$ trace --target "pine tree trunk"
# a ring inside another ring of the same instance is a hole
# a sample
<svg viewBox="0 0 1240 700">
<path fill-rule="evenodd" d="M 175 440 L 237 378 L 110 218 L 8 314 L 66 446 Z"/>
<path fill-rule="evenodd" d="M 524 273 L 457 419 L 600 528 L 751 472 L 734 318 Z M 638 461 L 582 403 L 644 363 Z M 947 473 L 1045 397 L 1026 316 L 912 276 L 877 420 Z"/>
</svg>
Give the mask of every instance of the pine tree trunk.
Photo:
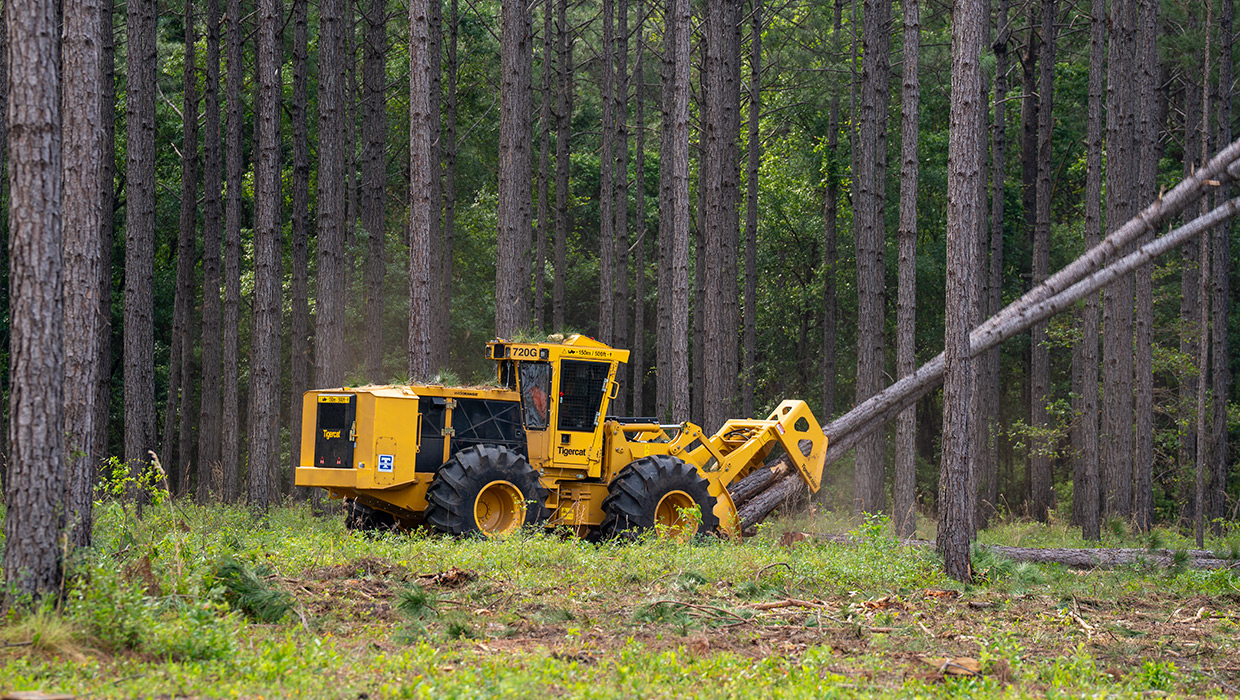
<svg viewBox="0 0 1240 700">
<path fill-rule="evenodd" d="M 9 87 L 9 69 L 7 31 L 7 15 L 9 3 L 0 3 L 0 82 L 0 136 L 0 205 L 8 208 L 8 152 L 7 111 Z M 0 478 L 0 500 L 4 500 L 2 490 L 9 484 L 8 436 L 9 390 L 9 363 L 0 363 L 0 444 Z M 8 250 L 9 230 L 8 217 L 0 217 L 0 280 L 8 280 Z M 10 291 L 6 282 L 0 285 L 0 318 L 10 318 Z M 0 348 L 9 348 L 10 334 L 8 327 L 0 328 Z"/>
<path fill-rule="evenodd" d="M 1134 421 L 1135 457 L 1133 465 L 1133 522 L 1138 531 L 1147 532 L 1153 525 L 1153 495 L 1152 490 L 1154 451 L 1153 395 L 1154 391 L 1153 360 L 1154 326 L 1152 267 L 1145 267 L 1134 275 L 1136 300 L 1134 335 L 1135 356 L 1134 361 L 1135 388 Z M 1138 42 L 1136 53 L 1140 79 L 1137 101 L 1138 142 L 1136 155 L 1138 162 L 1137 202 L 1145 202 L 1157 197 L 1157 174 L 1159 157 L 1156 90 L 1159 79 L 1159 57 L 1156 42 L 1158 29 L 1157 4 L 1154 0 L 1140 0 L 1138 15 Z M 1152 239 L 1152 234 L 1147 234 L 1139 243 Z"/>
<path fill-rule="evenodd" d="M 65 472 L 64 524 L 69 544 L 75 547 L 89 546 L 91 540 L 94 475 L 100 456 L 94 449 L 96 388 L 100 372 L 98 347 L 101 318 L 97 295 L 105 271 L 100 236 L 100 204 L 101 119 L 102 19 L 98 0 L 71 0 L 65 9 L 62 50 L 64 84 L 61 89 L 61 141 L 63 172 L 63 334 L 64 342 L 63 370 Z"/>
<path fill-rule="evenodd" d="M 500 121 L 499 151 L 497 260 L 495 299 L 495 330 L 498 337 L 506 338 L 530 326 L 529 279 L 529 254 L 531 230 L 531 125 L 532 21 L 528 5 L 517 3 L 505 3 L 502 7 Z"/>
<path fill-rule="evenodd" d="M 1049 273 L 1050 240 L 1052 143 L 1054 72 L 1057 39 L 1055 26 L 1057 11 L 1056 0 L 1043 0 L 1042 35 L 1043 44 L 1040 61 L 1037 142 L 1037 171 L 1035 224 L 1033 230 L 1032 282 L 1035 286 L 1045 280 Z M 1035 432 L 1030 441 L 1030 516 L 1045 523 L 1051 507 L 1051 451 L 1055 448 L 1042 437 L 1049 428 L 1048 409 L 1050 374 L 1050 352 L 1047 343 L 1047 322 L 1033 325 L 1030 343 L 1031 362 L 1030 425 Z"/>
<path fill-rule="evenodd" d="M 1104 291 L 1103 314 L 1103 391 L 1107 399 L 1103 404 L 1101 431 L 1100 472 L 1104 509 L 1107 514 L 1127 516 L 1131 510 L 1133 442 L 1133 280 L 1127 277 Z M 1111 5 L 1111 33 L 1108 60 L 1108 89 L 1106 155 L 1106 221 L 1108 230 L 1126 221 L 1136 213 L 1135 188 L 1137 169 L 1135 149 L 1135 86 L 1131 76 L 1134 69 L 1136 0 L 1114 0 Z"/>
<path fill-rule="evenodd" d="M 291 474 L 300 464 L 303 394 L 308 390 L 311 376 L 309 290 L 309 197 L 310 167 L 307 128 L 292 128 L 293 137 L 290 296 L 290 386 L 289 397 Z M 309 124 L 307 105 L 308 67 L 308 0 L 293 0 L 293 21 L 294 27 L 293 92 L 290 107 L 290 124 Z"/>
<path fill-rule="evenodd" d="M 976 260 L 970 260 L 980 207 L 981 141 L 975 135 L 981 131 L 985 106 L 979 102 L 981 76 L 980 59 L 984 18 L 980 0 L 961 0 L 954 6 L 952 26 L 952 83 L 950 120 L 947 225 L 947 276 L 943 442 L 939 489 L 939 520 L 937 546 L 944 559 L 946 574 L 960 581 L 971 581 L 970 536 L 973 530 L 974 494 L 967 488 L 969 463 L 972 378 L 968 318 L 975 304 L 971 270 Z"/>
<path fill-rule="evenodd" d="M 1085 538 L 1096 540 L 1100 538 L 1100 523 L 1098 405 L 1098 355 L 1100 306 L 1098 296 L 1094 294 L 1087 297 L 1081 316 L 1081 339 L 1074 357 L 1078 365 L 1080 392 L 1080 413 L 1075 432 L 1074 516 Z M 1085 247 L 1092 248 L 1102 239 L 1102 177 L 1103 93 L 1107 21 L 1105 0 L 1092 0 L 1088 84 L 1088 115 L 1086 145 L 1086 182 L 1084 208 Z"/>
<path fill-rule="evenodd" d="M 251 506 L 264 511 L 279 494 L 274 476 L 280 451 L 279 433 L 281 373 L 280 354 L 282 306 L 281 217 L 280 120 L 281 85 L 279 48 L 283 14 L 281 0 L 258 0 L 257 54 L 256 155 L 254 174 L 254 271 L 253 324 L 250 361 L 249 443 L 248 499 Z"/>
<path fill-rule="evenodd" d="M 1200 65 L 1200 49 L 1195 47 L 1183 57 L 1185 68 L 1181 73 L 1184 96 L 1183 149 L 1183 174 L 1186 178 L 1200 163 L 1201 86 L 1191 67 Z M 1181 247 L 1181 291 L 1179 352 L 1186 357 L 1197 357 L 1199 334 L 1197 330 L 1199 272 L 1196 246 Z M 1196 432 L 1193 426 L 1193 420 L 1198 378 L 1194 372 L 1184 370 L 1179 378 L 1179 401 L 1180 446 L 1177 463 L 1182 470 L 1194 463 L 1196 452 Z M 1196 14 L 1199 4 L 1186 5 L 1185 33 L 1191 35 L 1200 32 L 1200 20 Z M 1179 496 L 1184 506 L 1183 517 L 1192 522 L 1195 510 L 1195 494 L 1191 488 L 1184 488 Z"/>
<path fill-rule="evenodd" d="M 371 382 L 380 383 L 384 381 L 382 361 L 384 353 L 383 338 L 386 216 L 386 158 L 385 154 L 386 132 L 385 68 L 386 44 L 386 3 L 382 0 L 370 0 L 365 13 L 366 29 L 363 53 L 363 172 L 361 192 L 362 204 L 361 212 L 362 226 L 368 241 L 366 266 L 364 270 L 366 375 Z"/>
<path fill-rule="evenodd" d="M 1210 443 L 1212 434 L 1211 415 L 1208 411 L 1209 397 L 1209 379 L 1210 285 L 1210 234 L 1198 237 L 1199 285 L 1198 290 L 1199 310 L 1197 330 L 1199 334 L 1196 361 L 1197 372 L 1196 441 L 1194 519 L 1197 548 L 1204 547 L 1205 518 L 1208 506 L 1206 489 L 1210 460 Z M 1204 59 L 1202 66 L 1202 103 L 1200 131 L 1201 158 L 1204 163 L 1210 152 L 1211 129 L 1210 124 L 1211 64 L 1212 58 L 1211 49 L 1213 9 L 1213 0 L 1205 0 L 1205 25 Z M 1199 201 L 1199 211 L 1203 215 L 1209 211 L 1211 197 L 1206 196 Z"/>
<path fill-rule="evenodd" d="M 704 59 L 702 74 L 703 157 L 699 172 L 703 212 L 700 224 L 704 246 L 697 263 L 703 267 L 702 346 L 695 356 L 701 358 L 703 383 L 702 412 L 703 428 L 710 432 L 721 426 L 736 411 L 738 365 L 737 328 L 740 322 L 737 305 L 737 255 L 739 228 L 739 150 L 738 146 L 740 53 L 739 26 L 741 15 L 739 0 L 714 0 L 706 4 Z"/>
<path fill-rule="evenodd" d="M 433 319 L 431 310 L 432 276 L 430 253 L 431 243 L 431 219 L 437 209 L 431 197 L 431 172 L 435 165 L 431 159 L 430 66 L 429 55 L 429 0 L 414 0 L 409 4 L 410 36 L 409 131 L 410 157 L 409 285 L 408 375 L 413 382 L 429 380 L 432 368 L 430 364 L 432 347 L 431 328 Z"/>
<path fill-rule="evenodd" d="M 822 420 L 828 420 L 835 414 L 837 371 L 837 270 L 839 190 L 841 164 L 838 156 L 839 142 L 839 97 L 836 93 L 831 99 L 828 123 L 828 144 L 826 180 L 823 209 L 824 226 L 823 235 L 823 320 L 822 373 Z M 837 0 L 832 35 L 833 42 L 838 44 L 842 31 L 842 3 Z M 855 72 L 850 77 L 850 90 L 855 91 Z"/>
<path fill-rule="evenodd" d="M 1231 462 L 1228 446 L 1227 406 L 1231 382 L 1228 328 L 1230 257 L 1230 244 L 1234 227 L 1230 222 L 1216 228 L 1213 233 L 1212 324 L 1211 344 L 1212 366 L 1213 424 L 1211 474 L 1208 504 L 1212 532 L 1216 535 L 1221 533 L 1223 520 L 1226 516 L 1227 498 L 1226 491 L 1228 472 Z M 1218 117 L 1216 122 L 1218 131 L 1217 142 L 1223 144 L 1230 143 L 1232 136 L 1232 109 L 1234 69 L 1232 55 L 1234 43 L 1233 35 L 1234 5 L 1225 1 L 1220 8 L 1220 55 Z M 1232 192 L 1234 188 L 1228 187 L 1216 194 L 1216 203 L 1221 204 Z"/>
<path fill-rule="evenodd" d="M 890 0 L 864 0 L 861 91 L 858 138 L 857 167 L 854 180 L 857 188 L 857 206 L 854 215 L 854 232 L 858 293 L 856 403 L 863 401 L 883 388 L 885 307 L 884 222 L 885 180 L 880 176 L 881 154 L 885 152 L 885 138 L 880 123 L 886 110 L 885 91 L 879 85 L 887 76 L 889 37 L 887 30 L 891 9 Z M 884 477 L 885 446 L 880 434 L 863 441 L 858 446 L 855 457 L 854 508 L 857 512 L 877 513 L 885 510 Z"/>
<path fill-rule="evenodd" d="M 345 111 L 346 89 L 345 0 L 323 0 L 320 4 L 319 31 L 319 85 L 318 98 L 319 116 L 317 214 L 317 253 L 316 314 L 314 334 L 315 385 L 324 388 L 340 386 L 343 382 L 346 366 L 345 341 L 345 299 L 349 280 L 346 244 L 346 210 L 345 187 L 347 157 L 345 133 L 348 128 Z"/>
<path fill-rule="evenodd" d="M 902 377 L 915 370 L 916 263 L 919 115 L 920 92 L 918 66 L 920 50 L 920 30 L 919 5 L 916 0 L 906 0 L 903 9 L 904 62 L 902 96 L 902 126 L 900 203 L 897 323 L 897 374 Z M 894 474 L 894 522 L 896 534 L 910 537 L 916 530 L 915 492 L 916 470 L 916 408 L 912 407 L 900 413 L 897 419 Z"/>
<path fill-rule="evenodd" d="M 242 208 L 241 195 L 243 176 L 243 120 L 242 87 L 244 70 L 242 56 L 245 30 L 240 20 L 242 10 L 240 0 L 228 0 L 226 12 L 227 36 L 226 57 L 226 154 L 225 175 L 226 181 L 224 255 L 224 297 L 221 322 L 221 390 L 220 474 L 219 495 L 225 502 L 234 502 L 240 495 L 240 419 L 239 415 L 240 339 L 239 335 L 241 290 L 240 285 Z"/>
<path fill-rule="evenodd" d="M 833 96 L 829 110 L 827 168 L 823 210 L 824 227 L 823 234 L 823 316 L 822 375 L 822 420 L 829 420 L 835 413 L 837 373 L 837 301 L 838 225 L 840 165 L 837 153 L 839 146 L 839 96 Z"/>
<path fill-rule="evenodd" d="M 452 294 L 453 248 L 456 207 L 456 158 L 457 154 L 456 127 L 458 106 L 457 89 L 458 56 L 457 51 L 459 23 L 458 0 L 450 0 L 449 11 L 449 36 L 447 53 L 448 61 L 447 71 L 448 83 L 446 92 L 447 106 L 442 145 L 444 174 L 443 187 L 443 206 L 444 214 L 440 252 L 440 276 L 441 297 L 440 332 L 446 344 L 450 338 L 450 310 Z M 443 353 L 445 365 L 450 357 L 446 346 Z"/>
<path fill-rule="evenodd" d="M 560 0 L 557 4 L 557 65 L 558 91 L 556 103 L 556 196 L 554 262 L 554 277 L 552 287 L 552 328 L 557 331 L 563 330 L 565 321 L 565 278 L 567 274 L 567 236 L 570 225 L 569 200 L 570 153 L 572 98 L 572 39 L 567 17 L 567 0 Z"/>
<path fill-rule="evenodd" d="M 1002 308 L 1006 162 L 1008 44 L 1010 37 L 1007 0 L 1000 0 L 997 21 L 1000 33 L 993 45 L 995 65 L 993 121 L 991 125 L 992 138 L 991 149 L 992 154 L 991 173 L 992 190 L 986 310 L 983 315 L 988 317 Z M 979 358 L 982 368 L 979 391 L 982 404 L 982 432 L 986 440 L 973 448 L 981 452 L 981 473 L 977 475 L 978 493 L 977 528 L 984 528 L 995 511 L 998 494 L 999 445 L 1003 431 L 1001 421 L 1000 352 L 997 347 Z"/>
<path fill-rule="evenodd" d="M 664 36 L 660 68 L 660 124 L 658 237 L 656 251 L 656 336 L 655 351 L 656 387 L 655 414 L 660 421 L 669 421 L 673 393 L 671 370 L 671 330 L 674 322 L 670 305 L 672 272 L 671 246 L 674 229 L 673 204 L 674 179 L 673 170 L 674 121 L 675 36 L 674 7 L 670 5 L 664 13 Z"/>
<path fill-rule="evenodd" d="M 60 87 L 55 58 L 58 52 L 55 3 L 37 0 L 11 0 L 5 3 L 9 61 L 7 126 L 10 197 L 10 374 L 9 477 L 6 481 L 5 543 L 3 564 L 6 592 L 4 610 L 35 604 L 45 595 L 54 595 L 60 582 L 62 501 L 65 487 L 62 292 L 62 195 Z M 153 427 L 146 435 L 153 441 Z"/>
<path fill-rule="evenodd" d="M 180 492 L 187 488 L 189 459 L 184 450 L 174 451 L 174 441 L 178 437 L 180 425 L 188 422 L 188 409 L 191 390 L 192 337 L 189 330 L 193 323 L 193 301 L 196 293 L 195 286 L 197 196 L 198 100 L 196 93 L 195 49 L 196 37 L 194 11 L 192 0 L 186 4 L 184 15 L 185 37 L 185 68 L 183 80 L 181 166 L 181 202 L 177 254 L 176 285 L 169 365 L 168 388 L 161 454 L 175 489 Z M 172 471 L 173 464 L 177 464 L 177 469 Z"/>
<path fill-rule="evenodd" d="M 101 129 L 100 139 L 102 146 L 99 181 L 100 213 L 99 224 L 102 274 L 98 277 L 97 308 L 101 319 L 97 329 L 98 377 L 96 383 L 93 452 L 99 460 L 105 459 L 109 452 L 111 405 L 114 394 L 112 387 L 112 305 L 113 291 L 111 271 L 113 267 L 115 160 L 115 124 L 116 108 L 113 0 L 102 0 L 101 5 Z M 0 259 L 8 259 L 1 254 Z"/>
<path fill-rule="evenodd" d="M 547 327 L 546 266 L 548 233 L 551 226 L 549 204 L 551 131 L 553 127 L 552 108 L 552 93 L 556 84 L 554 69 L 555 62 L 552 57 L 553 24 L 554 12 L 549 0 L 543 4 L 543 32 L 541 56 L 542 70 L 541 102 L 539 116 L 539 145 L 536 244 L 534 271 L 534 294 L 533 325 L 541 330 Z"/>
<path fill-rule="evenodd" d="M 149 460 L 148 452 L 156 448 L 153 349 L 153 294 L 155 195 L 155 151 L 156 9 L 154 0 L 135 0 L 127 9 L 127 134 L 125 304 L 124 313 L 125 460 L 136 475 Z M 17 42 L 12 40 L 10 50 L 14 52 Z"/>
<path fill-rule="evenodd" d="M 628 327 L 629 294 L 628 273 L 628 249 L 630 245 L 628 227 L 628 129 L 627 122 L 629 78 L 628 67 L 628 0 L 617 0 L 617 27 L 615 63 L 616 73 L 614 125 L 615 131 L 614 152 L 616 165 L 614 171 L 615 258 L 612 339 L 616 347 L 629 348 Z M 616 399 L 612 403 L 611 412 L 615 415 L 627 415 L 625 386 L 618 376 L 621 387 Z"/>
<path fill-rule="evenodd" d="M 615 13 L 614 0 L 602 0 L 601 6 L 603 26 L 601 33 L 601 54 L 599 58 L 601 69 L 600 101 L 601 119 L 599 176 L 600 180 L 599 205 L 599 317 L 598 340 L 608 344 L 613 344 L 616 233 L 614 228 L 615 220 L 615 138 L 614 19 Z"/>
<path fill-rule="evenodd" d="M 671 43 L 664 51 L 672 57 L 670 89 L 670 129 L 665 131 L 665 152 L 670 156 L 664 163 L 671 164 L 670 211 L 662 212 L 661 218 L 670 221 L 666 251 L 666 262 L 661 262 L 659 273 L 668 275 L 668 332 L 666 338 L 660 338 L 660 346 L 667 345 L 667 364 L 660 364 L 661 382 L 668 381 L 670 420 L 677 422 L 687 420 L 690 412 L 689 355 L 689 289 L 688 272 L 690 228 L 689 169 L 690 110 L 690 32 L 691 12 L 688 0 L 672 0 L 667 35 Z"/>
<path fill-rule="evenodd" d="M 449 367 L 448 359 L 451 340 L 449 325 L 451 294 L 450 277 L 439 274 L 448 264 L 444 256 L 451 253 L 451 242 L 444 239 L 444 183 L 442 166 L 442 131 L 441 127 L 442 97 L 442 57 L 443 31 L 442 0 L 429 3 L 428 22 L 428 51 L 430 74 L 429 96 L 430 122 L 430 199 L 431 205 L 430 228 L 430 242 L 432 266 L 430 272 L 431 315 L 432 319 L 430 349 L 432 370 Z"/>
<path fill-rule="evenodd" d="M 759 196 L 759 172 L 761 161 L 760 124 L 761 108 L 761 70 L 762 66 L 761 37 L 764 20 L 762 0 L 752 0 L 751 22 L 750 71 L 747 148 L 748 156 L 746 218 L 743 344 L 743 364 L 741 372 L 742 396 L 741 417 L 753 417 L 755 412 L 755 377 L 757 304 L 757 268 L 756 252 L 757 223 Z"/>
<path fill-rule="evenodd" d="M 646 280 L 646 197 L 645 174 L 645 67 L 644 61 L 646 13 L 645 0 L 638 0 L 637 13 L 639 19 L 636 31 L 637 43 L 634 71 L 635 89 L 635 139 L 636 235 L 634 269 L 633 319 L 634 324 L 630 363 L 632 370 L 632 415 L 646 416 L 644 384 L 647 372 L 645 352 Z"/>
</svg>

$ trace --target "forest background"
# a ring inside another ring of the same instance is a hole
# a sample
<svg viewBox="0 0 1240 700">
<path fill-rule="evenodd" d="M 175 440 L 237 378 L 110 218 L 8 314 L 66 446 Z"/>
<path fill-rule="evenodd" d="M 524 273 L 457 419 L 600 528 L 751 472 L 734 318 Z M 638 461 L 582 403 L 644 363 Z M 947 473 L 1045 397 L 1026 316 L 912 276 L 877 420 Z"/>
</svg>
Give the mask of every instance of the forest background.
<svg viewBox="0 0 1240 700">
<path fill-rule="evenodd" d="M 132 3 L 118 9 L 103 1 L 103 53 L 103 270 L 94 296 L 102 312 L 94 413 L 81 452 L 94 470 L 108 454 L 130 462 L 159 453 L 175 491 L 263 506 L 291 490 L 301 391 L 314 386 L 417 380 L 484 382 L 483 341 L 495 337 L 575 330 L 635 351 L 617 411 L 716 426 L 727 416 L 759 414 L 785 397 L 805 398 L 824 422 L 943 349 L 951 8 L 907 2 L 897 23 L 889 1 L 686 4 L 691 54 L 671 52 L 670 7 L 642 2 L 446 3 L 323 2 Z M 1207 521 L 1236 517 L 1238 482 L 1228 436 L 1240 420 L 1232 386 L 1231 229 L 1136 274 L 1137 282 L 1004 344 L 976 377 L 985 437 L 973 456 L 981 524 L 998 512 L 1084 521 L 1089 510 L 1133 520 L 1191 523 L 1201 500 Z M 975 258 L 981 320 L 1066 263 L 1232 138 L 1232 3 L 1118 2 L 1087 7 L 1046 0 L 989 6 L 983 67 L 988 184 Z M 943 397 L 924 397 L 897 439 L 867 442 L 850 469 L 834 468 L 831 506 L 865 511 L 935 509 Z M 674 91 L 662 89 L 679 76 L 687 90 L 689 200 L 672 200 Z M 1210 401 L 1196 401 L 1198 381 L 1209 381 Z M 7 337 L 10 296 L 0 308 Z"/>
</svg>

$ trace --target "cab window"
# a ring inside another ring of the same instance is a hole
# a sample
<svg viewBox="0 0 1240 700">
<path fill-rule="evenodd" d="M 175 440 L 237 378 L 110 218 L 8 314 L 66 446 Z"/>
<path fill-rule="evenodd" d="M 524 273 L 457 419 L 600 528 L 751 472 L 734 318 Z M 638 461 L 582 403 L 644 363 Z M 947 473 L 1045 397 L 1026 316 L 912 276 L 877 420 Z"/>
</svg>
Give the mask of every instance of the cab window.
<svg viewBox="0 0 1240 700">
<path fill-rule="evenodd" d="M 602 400 L 606 386 L 610 363 L 564 360 L 561 364 L 558 427 L 562 430 L 593 432 L 597 424 Z"/>
<path fill-rule="evenodd" d="M 522 362 L 520 366 L 519 374 L 523 421 L 526 428 L 530 430 L 545 430 L 549 424 L 549 399 L 551 388 L 551 365 L 545 362 Z"/>
</svg>

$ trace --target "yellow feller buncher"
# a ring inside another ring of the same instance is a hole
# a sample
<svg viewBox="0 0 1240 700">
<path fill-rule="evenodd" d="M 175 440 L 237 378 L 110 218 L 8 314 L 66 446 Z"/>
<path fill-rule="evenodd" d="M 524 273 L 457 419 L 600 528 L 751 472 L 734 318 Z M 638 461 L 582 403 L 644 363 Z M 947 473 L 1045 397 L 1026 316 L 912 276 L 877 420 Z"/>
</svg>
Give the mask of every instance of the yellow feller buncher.
<svg viewBox="0 0 1240 700">
<path fill-rule="evenodd" d="M 497 386 L 453 387 L 436 385 L 372 386 L 308 391 L 304 398 L 300 465 L 296 470 L 296 485 L 324 488 L 349 502 L 351 527 L 427 526 L 446 534 L 502 536 L 524 526 L 567 527 L 580 535 L 631 536 L 652 528 L 739 537 L 741 528 L 733 495 L 745 477 L 759 486 L 771 483 L 763 463 L 778 445 L 812 492 L 818 490 L 828 441 L 805 402 L 785 399 L 765 420 L 731 419 L 711 437 L 694 423 L 661 424 L 655 419 L 607 417 L 608 406 L 618 393 L 617 373 L 630 353 L 576 334 L 560 342 L 519 343 L 496 340 L 487 343 L 485 356 L 497 364 Z"/>
</svg>

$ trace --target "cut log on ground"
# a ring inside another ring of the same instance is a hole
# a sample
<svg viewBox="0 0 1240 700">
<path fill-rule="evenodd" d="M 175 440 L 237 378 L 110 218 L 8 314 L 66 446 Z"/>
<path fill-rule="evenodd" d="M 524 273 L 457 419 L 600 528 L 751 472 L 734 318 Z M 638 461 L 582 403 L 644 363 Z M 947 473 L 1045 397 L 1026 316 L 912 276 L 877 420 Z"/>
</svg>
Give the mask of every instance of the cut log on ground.
<svg viewBox="0 0 1240 700">
<path fill-rule="evenodd" d="M 1208 550 L 1186 550 L 1179 552 L 1165 549 L 1099 548 L 1078 549 L 1074 548 L 1035 548 L 994 545 L 977 545 L 990 552 L 1019 562 L 1042 563 L 1056 563 L 1074 569 L 1112 568 L 1140 564 L 1169 568 L 1181 564 L 1192 569 L 1240 569 L 1240 559 L 1220 556 Z M 854 544 L 859 542 L 858 538 L 848 535 L 836 535 L 813 533 L 802 533 L 808 535 L 798 542 L 813 541 Z M 909 539 L 899 541 L 903 545 L 913 547 L 933 547 L 934 541 Z"/>
</svg>

